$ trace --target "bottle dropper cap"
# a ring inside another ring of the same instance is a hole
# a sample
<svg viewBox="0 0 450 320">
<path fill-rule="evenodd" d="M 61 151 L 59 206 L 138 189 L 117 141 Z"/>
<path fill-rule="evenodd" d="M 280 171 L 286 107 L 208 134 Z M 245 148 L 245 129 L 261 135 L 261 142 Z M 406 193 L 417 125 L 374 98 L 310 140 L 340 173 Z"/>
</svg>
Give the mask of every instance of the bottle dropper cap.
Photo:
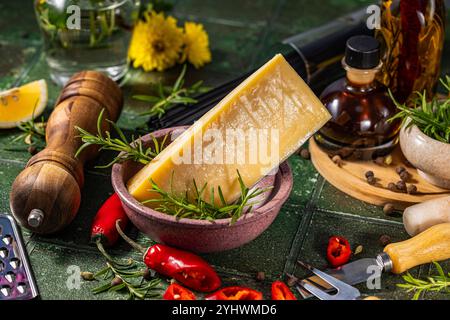
<svg viewBox="0 0 450 320">
<path fill-rule="evenodd" d="M 345 63 L 349 66 L 353 68 L 360 69 L 372 69 L 378 66 L 380 62 L 380 44 L 378 40 L 373 37 L 365 35 L 357 35 L 359 36 L 354 36 L 348 39 L 346 46 L 345 59 Z"/>
</svg>

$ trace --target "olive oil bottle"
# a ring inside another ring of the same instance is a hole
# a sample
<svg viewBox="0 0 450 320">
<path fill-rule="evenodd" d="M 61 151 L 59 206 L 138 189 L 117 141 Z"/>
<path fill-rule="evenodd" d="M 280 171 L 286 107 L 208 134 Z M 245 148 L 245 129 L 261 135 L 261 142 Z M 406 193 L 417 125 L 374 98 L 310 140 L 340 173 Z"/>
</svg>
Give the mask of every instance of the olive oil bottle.
<svg viewBox="0 0 450 320">
<path fill-rule="evenodd" d="M 381 42 L 383 55 L 383 64 L 382 69 L 377 78 L 392 90 L 397 100 L 402 103 L 411 101 L 415 91 L 423 92 L 425 89 L 429 99 L 433 96 L 440 74 L 440 65 L 442 52 L 445 39 L 445 7 L 444 0 L 382 0 L 381 28 L 376 31 L 376 37 Z"/>
</svg>

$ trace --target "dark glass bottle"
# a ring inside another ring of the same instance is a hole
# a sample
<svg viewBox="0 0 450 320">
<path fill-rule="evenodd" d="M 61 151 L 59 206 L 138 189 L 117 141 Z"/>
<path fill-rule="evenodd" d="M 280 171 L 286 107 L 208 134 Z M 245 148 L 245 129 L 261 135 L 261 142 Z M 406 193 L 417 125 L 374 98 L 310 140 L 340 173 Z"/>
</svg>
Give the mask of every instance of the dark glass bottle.
<svg viewBox="0 0 450 320">
<path fill-rule="evenodd" d="M 389 96 L 387 88 L 374 79 L 381 68 L 379 43 L 375 38 L 367 36 L 357 36 L 349 39 L 347 43 L 346 53 L 342 63 L 346 73 L 346 77 L 339 79 L 326 88 L 320 98 L 332 116 L 332 118 L 315 136 L 316 142 L 331 155 L 337 154 L 344 158 L 368 159 L 388 154 L 397 145 L 397 135 L 399 127 L 398 121 L 391 122 L 387 120 L 396 113 L 396 107 Z"/>
</svg>

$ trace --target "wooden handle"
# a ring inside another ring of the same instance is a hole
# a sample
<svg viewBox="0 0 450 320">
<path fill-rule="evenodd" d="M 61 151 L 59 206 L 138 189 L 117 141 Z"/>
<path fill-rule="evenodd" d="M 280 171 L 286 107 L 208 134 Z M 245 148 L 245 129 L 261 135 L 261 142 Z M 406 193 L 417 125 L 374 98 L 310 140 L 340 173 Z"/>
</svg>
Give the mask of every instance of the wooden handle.
<svg viewBox="0 0 450 320">
<path fill-rule="evenodd" d="M 384 250 L 392 260 L 393 265 L 392 272 L 396 274 L 402 273 L 416 266 L 432 262 L 445 260 L 450 258 L 450 223 L 444 223 L 433 226 L 414 237 L 402 242 L 394 243 L 387 245 Z"/>
<path fill-rule="evenodd" d="M 367 297 L 366 297 L 362 300 L 381 300 L 381 299 L 375 296 L 369 296 Z"/>
<path fill-rule="evenodd" d="M 83 167 L 86 161 L 93 159 L 98 153 L 97 147 L 93 146 L 85 149 L 79 156 L 75 157 L 76 152 L 82 143 L 76 126 L 93 133 L 97 133 L 97 120 L 100 113 L 104 108 L 104 119 L 101 126 L 103 133 L 110 128 L 106 119 L 116 122 L 122 107 L 122 93 L 116 84 L 103 74 L 90 71 L 77 74 L 73 77 L 62 91 L 56 106 L 47 123 L 46 134 L 47 147 L 29 160 L 27 166 L 14 181 L 10 197 L 11 208 L 14 215 L 21 225 L 35 232 L 44 234 L 56 232 L 68 225 L 76 215 L 80 205 L 81 191 L 84 181 Z"/>
</svg>

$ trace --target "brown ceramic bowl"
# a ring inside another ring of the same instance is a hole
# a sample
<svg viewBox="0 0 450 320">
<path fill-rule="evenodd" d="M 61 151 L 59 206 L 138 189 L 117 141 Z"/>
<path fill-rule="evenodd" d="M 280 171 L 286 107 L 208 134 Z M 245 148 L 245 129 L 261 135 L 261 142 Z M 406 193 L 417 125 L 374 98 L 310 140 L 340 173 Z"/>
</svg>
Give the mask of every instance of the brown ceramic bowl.
<svg viewBox="0 0 450 320">
<path fill-rule="evenodd" d="M 287 162 L 281 164 L 278 171 L 275 175 L 265 177 L 256 185 L 261 187 L 274 186 L 271 190 L 267 192 L 261 204 L 245 215 L 232 225 L 230 225 L 230 219 L 218 219 L 213 222 L 193 219 L 177 219 L 170 215 L 156 211 L 141 204 L 128 193 L 126 183 L 136 172 L 142 168 L 141 164 L 132 161 L 128 161 L 121 164 L 115 164 L 112 169 L 112 186 L 121 199 L 125 211 L 132 222 L 137 228 L 154 240 L 158 242 L 200 253 L 220 252 L 241 246 L 253 240 L 269 227 L 279 213 L 281 207 L 288 198 L 293 184 L 292 172 Z M 182 131 L 188 127 L 177 127 L 157 131 L 140 138 L 144 146 L 149 146 L 153 144 L 151 136 L 161 140 L 165 135 L 173 133 L 175 130 Z"/>
</svg>

